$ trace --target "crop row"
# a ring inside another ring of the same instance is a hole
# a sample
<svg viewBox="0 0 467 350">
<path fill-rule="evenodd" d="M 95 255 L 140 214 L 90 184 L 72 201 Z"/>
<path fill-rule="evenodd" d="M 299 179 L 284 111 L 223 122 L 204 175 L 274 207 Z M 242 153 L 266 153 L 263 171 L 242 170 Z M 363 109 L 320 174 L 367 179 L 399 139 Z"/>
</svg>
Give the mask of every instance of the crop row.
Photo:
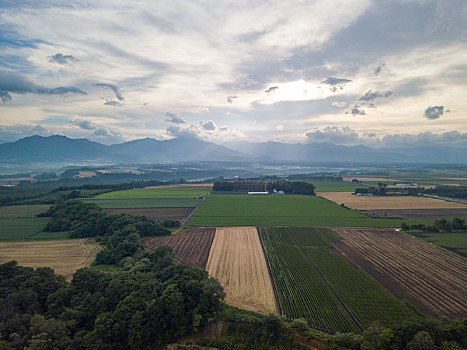
<svg viewBox="0 0 467 350">
<path fill-rule="evenodd" d="M 376 321 L 380 321 L 382 325 L 389 326 L 399 321 L 414 318 L 415 316 L 414 312 L 392 295 L 388 291 L 372 278 L 363 270 L 355 268 L 340 256 L 331 252 L 331 243 L 329 239 L 332 232 L 326 229 L 310 228 L 290 228 L 291 232 L 304 251 L 315 264 L 330 283 L 350 311 L 364 328 Z"/>
<path fill-rule="evenodd" d="M 358 331 L 355 323 L 340 303 L 316 268 L 299 248 L 286 228 L 270 227 L 260 229 L 260 234 L 276 289 L 282 314 L 289 318 L 305 318 L 311 326 L 323 329 L 345 331 Z"/>
</svg>

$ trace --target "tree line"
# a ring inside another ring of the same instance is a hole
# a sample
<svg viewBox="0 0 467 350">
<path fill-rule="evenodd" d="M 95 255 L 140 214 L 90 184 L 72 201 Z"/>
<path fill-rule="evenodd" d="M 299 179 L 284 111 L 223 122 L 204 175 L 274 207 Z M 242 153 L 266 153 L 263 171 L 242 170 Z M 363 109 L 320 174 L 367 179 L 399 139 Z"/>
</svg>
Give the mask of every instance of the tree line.
<svg viewBox="0 0 467 350">
<path fill-rule="evenodd" d="M 213 191 L 228 192 L 272 192 L 273 190 L 282 191 L 286 193 L 313 195 L 315 194 L 315 187 L 313 184 L 306 182 L 273 181 L 251 181 L 242 180 L 238 181 L 216 181 L 213 186 Z"/>
<path fill-rule="evenodd" d="M 414 224 L 410 225 L 406 223 L 401 223 L 401 229 L 406 231 L 409 230 L 417 230 L 427 232 L 446 232 L 463 231 L 467 230 L 467 226 L 465 223 L 465 219 L 455 218 L 451 220 L 444 218 L 436 220 L 433 225 L 418 224 Z"/>
</svg>

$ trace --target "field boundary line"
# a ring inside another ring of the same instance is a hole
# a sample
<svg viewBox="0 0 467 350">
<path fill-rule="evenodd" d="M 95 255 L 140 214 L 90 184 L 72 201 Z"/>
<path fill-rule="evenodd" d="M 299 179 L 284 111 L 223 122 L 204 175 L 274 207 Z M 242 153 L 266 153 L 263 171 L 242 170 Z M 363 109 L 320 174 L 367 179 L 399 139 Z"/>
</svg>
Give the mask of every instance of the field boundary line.
<svg viewBox="0 0 467 350">
<path fill-rule="evenodd" d="M 279 302 L 277 290 L 273 278 L 268 257 L 260 234 L 259 229 L 257 226 L 256 229 L 259 239 L 262 249 L 266 262 L 267 267 L 270 280 L 273 287 L 274 296 L 276 304 L 277 311 L 278 311 L 280 315 L 283 315 L 281 307 Z"/>
<path fill-rule="evenodd" d="M 186 218 L 182 221 L 181 226 L 184 226 L 189 220 L 193 215 L 198 208 L 203 204 L 207 197 L 203 197 L 203 198 L 191 212 Z"/>
<path fill-rule="evenodd" d="M 339 301 L 341 305 L 346 311 L 349 315 L 357 327 L 363 332 L 364 328 L 361 324 L 357 318 L 350 310 L 346 304 L 335 289 L 329 281 L 324 275 L 321 271 L 318 266 L 308 254 L 305 250 L 304 248 L 298 241 L 293 234 L 292 230 L 288 226 L 287 229 L 289 233 L 299 248 L 310 262 L 311 262 L 318 272 L 319 274 L 328 286 Z"/>
</svg>

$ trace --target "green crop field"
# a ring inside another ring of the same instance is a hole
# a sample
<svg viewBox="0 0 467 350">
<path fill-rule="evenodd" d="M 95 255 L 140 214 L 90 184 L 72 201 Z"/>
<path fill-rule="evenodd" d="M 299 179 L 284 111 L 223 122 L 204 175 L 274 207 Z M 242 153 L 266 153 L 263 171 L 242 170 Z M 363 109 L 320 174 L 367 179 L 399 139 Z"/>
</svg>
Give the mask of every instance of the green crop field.
<svg viewBox="0 0 467 350">
<path fill-rule="evenodd" d="M 429 242 L 442 247 L 452 250 L 462 252 L 467 255 L 467 233 L 429 233 L 417 234 L 417 237 L 421 238 Z"/>
<path fill-rule="evenodd" d="M 133 198 L 137 199 L 150 198 L 166 198 L 170 199 L 175 198 L 194 198 L 205 197 L 211 191 L 211 187 L 182 187 L 178 188 L 147 188 L 127 190 L 110 192 L 99 195 L 94 198 L 99 199 L 128 199 Z"/>
<path fill-rule="evenodd" d="M 196 211 L 188 222 L 188 226 L 333 226 L 366 227 L 400 227 L 402 222 L 408 222 L 408 219 L 386 219 L 372 218 L 351 210 L 343 208 L 332 202 L 317 196 L 297 195 L 251 195 L 217 194 L 209 196 L 206 200 Z M 431 223 L 433 220 L 411 220 L 410 223 Z"/>
<path fill-rule="evenodd" d="M 185 198 L 145 198 L 137 199 L 139 198 L 121 199 L 96 199 L 83 199 L 83 202 L 89 203 L 93 203 L 105 209 L 119 209 L 150 208 L 174 208 L 183 207 L 181 208 L 195 207 L 201 200 L 197 199 Z"/>
<path fill-rule="evenodd" d="M 357 325 L 353 321 L 349 314 L 347 313 L 312 263 L 303 253 L 294 241 L 287 228 L 270 227 L 272 228 L 260 228 L 260 236 L 264 247 L 276 290 L 282 314 L 288 318 L 305 318 L 311 326 L 327 330 L 358 331 Z"/>
<path fill-rule="evenodd" d="M 10 206 L 6 206 L 0 207 L 0 218 L 5 217 L 33 217 L 40 213 L 46 212 L 50 206 L 46 204 L 44 205 L 26 205 Z"/>
<path fill-rule="evenodd" d="M 49 220 L 49 218 L 36 218 L 32 217 L 28 218 L 12 217 L 2 217 L 0 220 L 0 240 L 17 240 L 24 239 L 37 233 L 41 231 L 45 226 Z"/>
<path fill-rule="evenodd" d="M 401 321 L 416 318 L 414 312 L 390 293 L 363 270 L 355 268 L 339 255 L 331 252 L 331 241 L 336 238 L 334 233 L 328 229 L 293 227 L 290 232 L 304 252 L 315 264 L 337 293 L 360 325 L 365 329 L 375 321 L 380 321 L 383 326 L 391 326 Z"/>
</svg>

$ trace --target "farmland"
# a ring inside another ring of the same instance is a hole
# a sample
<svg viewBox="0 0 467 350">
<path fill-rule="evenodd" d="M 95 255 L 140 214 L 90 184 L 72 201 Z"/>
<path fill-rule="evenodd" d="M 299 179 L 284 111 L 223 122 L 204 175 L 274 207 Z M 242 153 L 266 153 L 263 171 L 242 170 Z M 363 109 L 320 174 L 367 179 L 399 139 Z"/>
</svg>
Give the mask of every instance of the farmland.
<svg viewBox="0 0 467 350">
<path fill-rule="evenodd" d="M 467 218 L 467 205 L 466 208 L 437 209 L 387 209 L 365 210 L 366 213 L 371 214 L 382 216 L 405 218 L 417 220 L 431 219 L 444 218 Z"/>
<path fill-rule="evenodd" d="M 44 204 L 46 205 L 26 205 L 10 206 L 6 206 L 0 207 L 0 218 L 5 217 L 31 217 L 35 216 L 40 213 L 46 212 L 50 205 Z"/>
<path fill-rule="evenodd" d="M 144 198 L 140 199 L 136 198 L 131 198 L 127 199 L 84 199 L 83 202 L 89 203 L 93 203 L 105 209 L 122 209 L 129 208 L 127 209 L 150 208 L 180 208 L 195 207 L 201 200 L 197 199 L 185 198 Z"/>
<path fill-rule="evenodd" d="M 315 191 L 326 192 L 351 192 L 355 191 L 356 188 L 362 188 L 367 187 L 366 185 L 362 184 L 356 184 L 351 182 L 345 181 L 311 181 L 316 188 Z"/>
<path fill-rule="evenodd" d="M 332 202 L 316 196 L 298 195 L 276 195 L 260 196 L 229 194 L 210 195 L 207 199 L 194 213 L 186 225 L 193 226 L 340 226 L 363 227 L 399 227 L 401 223 L 408 220 L 390 219 L 374 219 L 359 213 L 341 207 Z"/>
<path fill-rule="evenodd" d="M 342 239 L 335 243 L 340 253 L 355 264 L 363 268 L 368 272 L 395 295 L 405 298 L 426 313 L 440 317 L 467 317 L 467 292 L 464 284 L 467 279 L 467 260 L 424 241 L 392 230 L 352 228 L 333 228 L 334 232 L 340 235 Z"/>
<path fill-rule="evenodd" d="M 305 318 L 310 325 L 317 328 L 346 331 L 358 331 L 358 326 L 349 314 L 343 307 L 319 272 L 305 255 L 295 242 L 287 228 L 270 227 L 272 228 L 260 228 L 260 234 L 277 293 L 280 307 L 282 314 L 289 318 Z"/>
<path fill-rule="evenodd" d="M 49 218 L 25 217 L 0 217 L 0 241 L 5 240 L 19 240 L 27 238 L 36 234 L 40 232 L 45 226 L 49 220 Z"/>
<path fill-rule="evenodd" d="M 184 264 L 205 269 L 215 232 L 215 228 L 191 228 L 183 232 L 169 236 L 153 237 L 144 239 L 143 244 L 147 249 L 155 250 L 161 246 L 169 246 L 173 248 L 176 260 L 183 264 Z"/>
<path fill-rule="evenodd" d="M 403 209 L 467 209 L 467 205 L 437 199 L 408 196 L 356 196 L 349 192 L 320 192 L 318 195 L 338 204 L 344 204 L 352 209 L 365 210 Z"/>
<path fill-rule="evenodd" d="M 127 213 L 133 215 L 143 215 L 155 220 L 160 219 L 182 220 L 184 218 L 192 212 L 193 208 L 176 208 L 164 207 L 162 208 L 138 208 L 132 209 L 128 208 L 118 209 L 106 209 L 105 212 L 110 215 L 123 213 Z"/>
<path fill-rule="evenodd" d="M 73 240 L 45 241 L 13 242 L 0 242 L 0 263 L 4 263 L 13 260 L 17 260 L 19 264 L 32 267 L 51 267 L 58 273 L 63 275 L 70 281 L 73 273 L 78 269 L 84 267 L 89 266 L 94 259 L 100 248 L 97 244 L 85 239 L 75 239 Z"/>
<path fill-rule="evenodd" d="M 467 257 L 467 233 L 464 232 L 460 233 L 430 233 L 416 234 L 416 237 L 423 239 L 429 242 L 437 245 L 460 254 Z"/>
<path fill-rule="evenodd" d="M 148 198 L 195 198 L 204 197 L 210 192 L 210 187 L 202 186 L 198 187 L 190 186 L 184 187 L 161 187 L 163 188 L 156 187 L 137 189 L 118 191 L 110 192 L 101 194 L 95 197 L 97 199 L 122 199 L 135 198 L 139 199 Z"/>
<path fill-rule="evenodd" d="M 214 238 L 206 267 L 210 275 L 218 279 L 223 287 L 226 294 L 226 302 L 232 305 L 249 310 L 265 313 L 277 313 L 276 300 L 275 302 L 274 291 L 258 233 L 256 227 L 244 227 L 240 228 L 218 228 Z"/>
</svg>

